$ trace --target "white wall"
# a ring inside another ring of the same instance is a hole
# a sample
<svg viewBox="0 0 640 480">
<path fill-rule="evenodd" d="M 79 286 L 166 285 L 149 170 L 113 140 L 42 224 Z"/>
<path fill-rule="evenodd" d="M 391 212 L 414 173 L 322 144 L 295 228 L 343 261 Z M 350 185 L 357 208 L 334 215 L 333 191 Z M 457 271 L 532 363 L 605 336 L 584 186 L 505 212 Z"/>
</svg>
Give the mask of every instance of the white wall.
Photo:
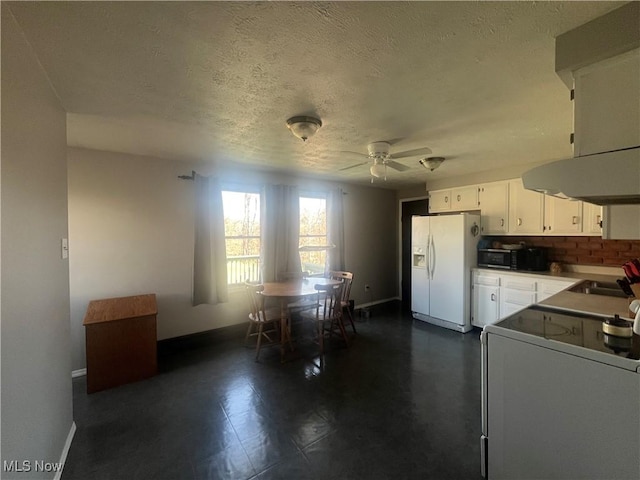
<svg viewBox="0 0 640 480">
<path fill-rule="evenodd" d="M 69 311 L 69 262 L 61 258 L 61 240 L 67 233 L 66 117 L 39 64 L 14 20 L 7 4 L 3 2 L 2 7 L 2 114 L 1 119 L 2 153 L 1 202 L 1 293 L 2 433 L 1 440 L 2 462 L 19 461 L 35 461 L 58 462 L 72 427 L 72 401 Z M 54 474 L 32 471 L 19 474 L 2 473 L 2 478 L 52 478 Z"/>
<path fill-rule="evenodd" d="M 244 169 L 239 173 L 219 170 L 214 172 L 210 166 L 124 154 L 73 148 L 68 149 L 70 265 L 70 280 L 73 370 L 85 367 L 84 330 L 82 323 L 88 302 L 93 299 L 149 293 L 156 293 L 158 300 L 158 339 L 165 339 L 246 322 L 246 309 L 244 292 L 231 293 L 230 301 L 226 304 L 191 306 L 194 219 L 193 182 L 177 179 L 178 175 L 190 174 L 193 168 L 203 174 L 218 174 L 223 180 L 258 185 L 265 182 L 299 184 L 302 188 L 323 189 L 336 185 L 288 176 L 266 175 Z M 397 296 L 396 233 L 397 229 L 395 192 L 382 189 L 342 185 L 348 194 L 344 196 L 346 268 L 355 273 L 352 297 L 358 304 Z M 364 295 L 364 283 L 371 284 L 371 294 Z"/>
</svg>

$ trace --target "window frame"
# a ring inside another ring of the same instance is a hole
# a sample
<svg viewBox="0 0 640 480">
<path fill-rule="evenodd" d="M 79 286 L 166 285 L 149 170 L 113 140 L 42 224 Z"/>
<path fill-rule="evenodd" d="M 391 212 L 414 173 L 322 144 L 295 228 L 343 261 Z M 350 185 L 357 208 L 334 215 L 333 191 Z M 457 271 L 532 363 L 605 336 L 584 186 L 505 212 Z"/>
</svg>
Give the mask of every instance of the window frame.
<svg viewBox="0 0 640 480">
<path fill-rule="evenodd" d="M 224 207 L 225 206 L 224 197 L 225 192 L 244 194 L 257 195 L 258 199 L 258 204 L 257 206 L 259 233 L 258 235 L 227 235 L 226 228 L 224 233 L 225 243 L 225 259 L 227 266 L 227 287 L 232 291 L 242 289 L 246 278 L 241 279 L 236 283 L 231 283 L 232 276 L 227 248 L 227 240 L 239 240 L 244 239 L 255 240 L 257 239 L 259 247 L 257 257 L 256 278 L 248 278 L 252 281 L 260 281 L 260 274 L 262 262 L 261 256 L 262 252 L 262 205 L 263 201 L 261 188 L 244 185 L 236 185 L 222 184 L 221 187 L 224 219 L 226 222 L 227 216 Z M 256 255 L 250 255 L 251 258 Z"/>
<path fill-rule="evenodd" d="M 304 199 L 317 199 L 324 200 L 325 220 L 325 233 L 323 236 L 325 240 L 325 244 L 315 245 L 302 245 L 302 238 L 315 238 L 323 237 L 320 235 L 312 235 L 299 233 L 299 245 L 298 250 L 300 255 L 306 252 L 312 252 L 325 251 L 325 262 L 322 274 L 326 274 L 330 263 L 329 259 L 330 251 L 336 246 L 329 243 L 329 223 L 328 200 L 328 192 L 321 192 L 301 191 L 299 194 L 299 203 Z M 299 221 L 300 223 L 302 210 L 300 208 Z M 300 258 L 302 265 L 302 255 Z M 312 275 L 317 275 L 317 273 L 312 273 Z"/>
</svg>

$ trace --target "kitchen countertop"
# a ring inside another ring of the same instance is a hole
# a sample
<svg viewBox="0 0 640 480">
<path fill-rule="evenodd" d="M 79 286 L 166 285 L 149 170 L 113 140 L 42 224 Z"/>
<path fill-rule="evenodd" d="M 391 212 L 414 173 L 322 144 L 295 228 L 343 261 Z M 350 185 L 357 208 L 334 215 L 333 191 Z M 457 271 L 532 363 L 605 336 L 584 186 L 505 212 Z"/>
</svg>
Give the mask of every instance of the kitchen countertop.
<svg viewBox="0 0 640 480">
<path fill-rule="evenodd" d="M 572 312 L 577 312 L 608 317 L 612 317 L 616 314 L 625 319 L 633 319 L 632 314 L 628 309 L 629 299 L 599 295 L 570 292 L 565 289 L 558 293 L 538 303 L 538 304 Z M 620 278 L 625 278 L 622 274 L 618 276 L 579 272 L 567 272 L 553 273 L 549 271 L 533 272 L 535 271 L 501 270 L 482 268 L 475 268 L 478 270 L 498 274 L 525 275 L 541 276 L 551 279 L 556 278 L 560 280 L 573 280 L 572 286 L 584 280 L 591 280 L 603 282 L 614 282 Z"/>
<path fill-rule="evenodd" d="M 629 302 L 628 298 L 611 297 L 602 295 L 578 293 L 564 290 L 538 303 L 540 305 L 547 306 L 568 311 L 581 313 L 594 314 L 599 316 L 612 317 L 616 314 L 623 318 L 631 320 L 632 318 L 631 313 L 628 308 Z"/>
<path fill-rule="evenodd" d="M 473 269 L 474 270 L 497 274 L 518 275 L 526 275 L 541 276 L 552 279 L 556 278 L 559 280 L 572 280 L 576 281 L 583 280 L 591 280 L 613 282 L 620 278 L 625 278 L 621 270 L 620 276 L 580 272 L 575 272 L 563 271 L 559 273 L 554 273 L 550 271 L 513 270 L 507 270 L 478 267 Z"/>
</svg>

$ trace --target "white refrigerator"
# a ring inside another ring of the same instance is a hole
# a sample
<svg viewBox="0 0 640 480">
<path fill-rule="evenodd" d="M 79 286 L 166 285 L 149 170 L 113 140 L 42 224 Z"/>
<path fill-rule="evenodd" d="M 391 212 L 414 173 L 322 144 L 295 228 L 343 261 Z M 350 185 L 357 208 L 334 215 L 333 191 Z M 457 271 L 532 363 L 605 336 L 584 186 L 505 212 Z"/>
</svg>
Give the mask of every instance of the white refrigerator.
<svg viewBox="0 0 640 480">
<path fill-rule="evenodd" d="M 471 331 L 470 309 L 471 297 L 471 268 L 476 267 L 477 250 L 480 228 L 480 215 L 462 213 L 460 214 L 412 217 L 412 263 L 411 306 L 412 314 L 415 319 L 462 332 Z"/>
</svg>

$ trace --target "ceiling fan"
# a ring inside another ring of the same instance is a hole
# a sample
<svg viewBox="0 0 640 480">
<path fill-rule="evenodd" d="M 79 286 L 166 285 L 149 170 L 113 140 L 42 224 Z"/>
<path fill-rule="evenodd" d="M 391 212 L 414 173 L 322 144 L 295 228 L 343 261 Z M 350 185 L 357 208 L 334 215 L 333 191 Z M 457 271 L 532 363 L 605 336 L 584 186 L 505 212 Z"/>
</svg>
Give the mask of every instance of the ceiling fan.
<svg viewBox="0 0 640 480">
<path fill-rule="evenodd" d="M 417 149 L 404 151 L 390 154 L 391 143 L 384 141 L 378 142 L 373 142 L 367 145 L 368 154 L 356 152 L 341 152 L 366 158 L 368 159 L 361 162 L 347 167 L 341 168 L 340 171 L 344 171 L 364 165 L 374 161 L 369 170 L 372 176 L 371 180 L 373 184 L 374 178 L 382 178 L 386 181 L 387 167 L 402 172 L 411 168 L 394 160 L 396 159 L 431 154 L 431 149 L 425 147 Z"/>
</svg>

